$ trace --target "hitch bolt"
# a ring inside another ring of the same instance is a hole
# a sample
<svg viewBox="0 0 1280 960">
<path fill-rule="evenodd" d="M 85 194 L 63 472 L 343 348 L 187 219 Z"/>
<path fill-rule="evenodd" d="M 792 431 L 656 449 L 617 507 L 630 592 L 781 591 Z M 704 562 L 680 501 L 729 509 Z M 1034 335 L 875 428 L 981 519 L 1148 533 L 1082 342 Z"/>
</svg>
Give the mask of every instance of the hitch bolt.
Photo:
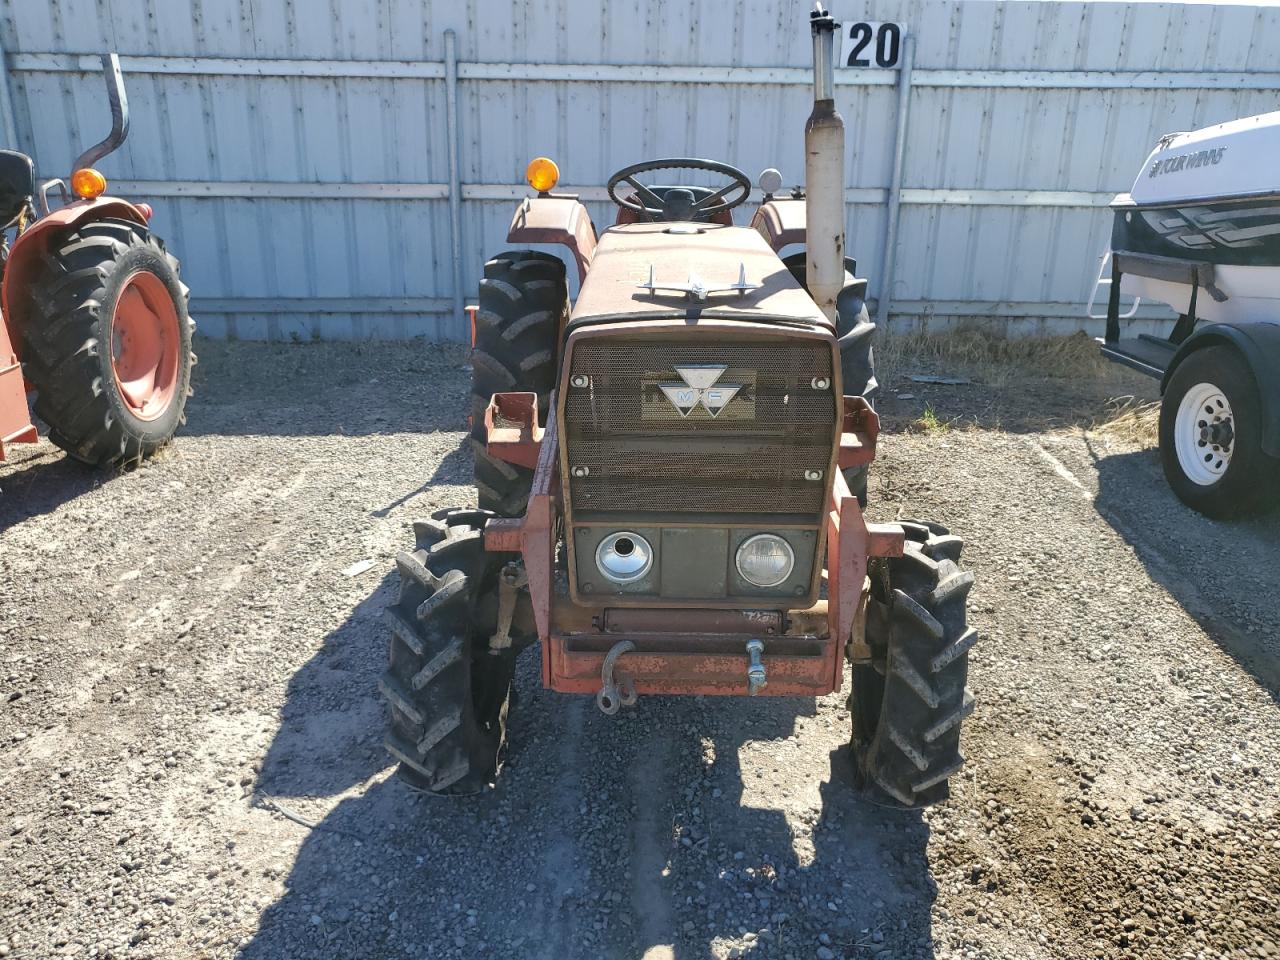
<svg viewBox="0 0 1280 960">
<path fill-rule="evenodd" d="M 811 384 L 812 388 L 818 390 L 824 390 L 830 387 L 830 380 L 825 377 L 816 377 L 812 379 Z"/>
<path fill-rule="evenodd" d="M 590 386 L 590 378 L 586 375 L 579 374 L 572 376 L 570 382 L 572 387 L 583 388 Z"/>
</svg>

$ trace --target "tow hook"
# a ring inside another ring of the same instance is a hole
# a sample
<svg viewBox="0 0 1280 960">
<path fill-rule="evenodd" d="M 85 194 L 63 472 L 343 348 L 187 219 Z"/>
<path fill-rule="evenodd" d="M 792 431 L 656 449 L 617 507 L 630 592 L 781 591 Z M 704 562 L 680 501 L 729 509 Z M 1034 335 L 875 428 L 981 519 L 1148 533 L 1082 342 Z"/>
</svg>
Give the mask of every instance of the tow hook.
<svg viewBox="0 0 1280 960">
<path fill-rule="evenodd" d="M 762 660 L 764 645 L 760 639 L 752 639 L 746 643 L 746 650 L 750 658 L 748 675 L 749 696 L 755 696 L 767 685 L 766 670 Z"/>
<path fill-rule="evenodd" d="M 614 645 L 607 653 L 601 670 L 602 686 L 596 697 L 597 707 L 607 715 L 615 715 L 621 706 L 633 706 L 637 700 L 637 694 L 633 682 L 625 677 L 620 684 L 615 684 L 613 673 L 617 660 L 625 653 L 635 651 L 635 644 L 629 640 L 623 640 Z"/>
</svg>

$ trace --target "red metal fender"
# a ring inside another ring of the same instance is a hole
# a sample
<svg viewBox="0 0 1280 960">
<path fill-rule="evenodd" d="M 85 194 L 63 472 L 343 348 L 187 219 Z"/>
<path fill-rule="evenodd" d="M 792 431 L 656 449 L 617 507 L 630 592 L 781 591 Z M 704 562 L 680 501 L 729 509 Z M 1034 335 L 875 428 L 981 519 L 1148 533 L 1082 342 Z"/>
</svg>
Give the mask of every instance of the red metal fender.
<svg viewBox="0 0 1280 960">
<path fill-rule="evenodd" d="M 509 242 L 528 243 L 562 244 L 573 253 L 579 272 L 579 283 L 585 278 L 596 248 L 597 236 L 593 223 L 585 206 L 572 196 L 538 196 L 524 199 L 513 216 L 507 238 Z"/>
<path fill-rule="evenodd" d="M 807 221 L 806 204 L 804 200 L 784 199 L 774 199 L 762 204 L 754 215 L 750 225 L 760 233 L 775 252 L 780 252 L 784 247 L 795 244 L 805 244 L 807 235 Z"/>
<path fill-rule="evenodd" d="M 59 235 L 87 221 L 110 218 L 130 220 L 146 227 L 147 219 L 137 205 L 119 198 L 101 197 L 93 200 L 77 201 L 55 210 L 36 221 L 17 237 L 9 254 L 0 291 L 0 311 L 4 315 L 12 342 L 20 348 L 22 334 L 30 314 L 30 302 L 25 294 L 35 281 L 43 262 L 43 258 Z"/>
</svg>

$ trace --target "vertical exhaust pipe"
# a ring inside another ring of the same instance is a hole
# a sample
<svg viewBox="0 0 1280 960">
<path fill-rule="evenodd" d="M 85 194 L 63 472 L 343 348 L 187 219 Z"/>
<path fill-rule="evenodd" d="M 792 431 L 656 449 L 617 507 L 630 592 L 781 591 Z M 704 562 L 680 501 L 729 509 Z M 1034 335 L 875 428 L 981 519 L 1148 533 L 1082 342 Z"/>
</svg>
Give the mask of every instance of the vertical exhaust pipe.
<svg viewBox="0 0 1280 960">
<path fill-rule="evenodd" d="M 845 213 L 843 172 L 845 150 L 843 121 L 834 104 L 834 38 L 839 25 L 818 1 L 810 17 L 813 46 L 814 81 L 814 104 L 805 128 L 806 238 L 806 279 L 810 295 L 831 322 L 836 324 L 836 299 L 844 284 L 844 235 Z"/>
</svg>

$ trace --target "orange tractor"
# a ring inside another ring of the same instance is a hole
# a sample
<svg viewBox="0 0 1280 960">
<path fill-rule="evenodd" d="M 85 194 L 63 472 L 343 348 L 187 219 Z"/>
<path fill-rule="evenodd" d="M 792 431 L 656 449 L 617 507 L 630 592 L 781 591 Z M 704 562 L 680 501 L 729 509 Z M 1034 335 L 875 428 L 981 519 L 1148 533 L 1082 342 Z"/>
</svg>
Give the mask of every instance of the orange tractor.
<svg viewBox="0 0 1280 960">
<path fill-rule="evenodd" d="M 151 206 L 106 196 L 106 179 L 93 165 L 121 146 L 127 135 L 130 115 L 117 56 L 103 56 L 113 123 L 108 138 L 81 154 L 67 183 L 59 178 L 36 185 L 32 158 L 14 151 L 0 151 L 0 219 L 4 224 L 0 253 L 0 461 L 6 443 L 35 442 L 37 434 L 28 410 L 27 394 L 35 393 L 34 413 L 48 425 L 50 439 L 77 459 L 93 465 L 120 465 L 141 460 L 167 442 L 182 423 L 193 363 L 187 289 L 179 277 L 179 263 L 150 230 Z M 50 206 L 51 193 L 61 204 Z"/>
<path fill-rule="evenodd" d="M 857 779 L 890 802 L 919 807 L 947 797 L 948 778 L 961 767 L 960 727 L 975 704 L 966 687 L 968 652 L 978 636 L 965 619 L 972 576 L 959 565 L 962 540 L 935 523 L 868 524 L 859 505 L 879 434 L 864 282 L 844 254 L 844 129 L 833 99 L 834 20 L 819 9 L 811 18 L 815 64 L 814 108 L 806 127 L 805 195 L 775 196 L 782 179 L 775 169 L 760 176 L 765 198 L 749 226 L 734 225 L 732 212 L 752 191 L 746 175 L 727 164 L 691 158 L 657 160 L 620 169 L 607 183 L 617 219 L 599 235 L 576 196 L 553 193 L 559 170 L 545 157 L 533 161 L 526 176 L 535 192 L 515 212 L 508 240 L 567 246 L 581 278 L 580 296 L 570 308 L 563 261 L 528 249 L 499 254 L 484 265 L 472 356 L 477 509 L 448 510 L 414 526 L 416 545 L 397 558 L 401 592 L 385 614 L 391 631 L 388 667 L 380 683 L 392 720 L 386 743 L 404 779 L 427 792 L 454 794 L 482 791 L 500 767 L 516 655 L 524 646 L 540 646 L 542 685 L 561 693 L 594 694 L 600 710 L 612 715 L 646 695 L 822 696 L 842 689 L 846 660 L 852 665 L 852 754 Z"/>
</svg>

